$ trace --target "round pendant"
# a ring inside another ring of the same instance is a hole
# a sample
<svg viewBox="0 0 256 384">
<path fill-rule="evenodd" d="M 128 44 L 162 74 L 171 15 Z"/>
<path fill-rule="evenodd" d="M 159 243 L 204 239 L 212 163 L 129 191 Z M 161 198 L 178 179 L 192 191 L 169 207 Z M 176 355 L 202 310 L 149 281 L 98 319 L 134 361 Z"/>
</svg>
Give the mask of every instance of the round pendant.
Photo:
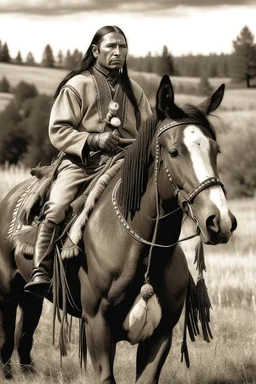
<svg viewBox="0 0 256 384">
<path fill-rule="evenodd" d="M 119 106 L 118 102 L 117 102 L 113 100 L 111 100 L 108 107 L 109 111 L 109 112 L 114 113 L 116 113 L 118 111 L 119 107 Z"/>
<path fill-rule="evenodd" d="M 121 122 L 119 118 L 117 117 L 112 117 L 110 121 L 110 124 L 114 127 L 119 127 L 121 124 Z"/>
</svg>

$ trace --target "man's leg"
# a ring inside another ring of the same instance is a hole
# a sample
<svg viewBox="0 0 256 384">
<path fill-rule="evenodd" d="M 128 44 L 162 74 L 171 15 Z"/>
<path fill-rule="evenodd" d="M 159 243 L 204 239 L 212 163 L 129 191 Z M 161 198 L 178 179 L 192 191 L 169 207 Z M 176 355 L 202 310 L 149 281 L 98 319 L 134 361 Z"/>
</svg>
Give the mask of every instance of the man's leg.
<svg viewBox="0 0 256 384">
<path fill-rule="evenodd" d="M 74 199 L 81 185 L 85 182 L 86 176 L 84 169 L 70 162 L 64 162 L 61 166 L 56 180 L 53 185 L 50 195 L 49 200 L 45 205 L 45 209 L 44 211 L 45 217 L 44 221 L 39 224 L 36 238 L 34 256 L 33 260 L 34 264 L 30 282 L 25 285 L 25 291 L 32 293 L 40 297 L 46 296 L 48 292 L 52 276 L 54 249 L 54 241 L 56 240 L 58 233 L 58 226 L 64 219 L 70 204 Z"/>
</svg>

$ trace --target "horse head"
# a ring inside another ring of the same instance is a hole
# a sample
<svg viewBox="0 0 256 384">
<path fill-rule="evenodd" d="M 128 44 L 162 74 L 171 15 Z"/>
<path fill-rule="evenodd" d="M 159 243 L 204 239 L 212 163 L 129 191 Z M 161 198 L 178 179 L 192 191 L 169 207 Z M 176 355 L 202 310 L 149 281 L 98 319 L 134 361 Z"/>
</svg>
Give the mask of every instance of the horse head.
<svg viewBox="0 0 256 384">
<path fill-rule="evenodd" d="M 208 119 L 208 115 L 217 109 L 223 98 L 225 87 L 223 83 L 211 96 L 197 106 L 187 105 L 182 109 L 175 105 L 173 88 L 169 78 L 166 74 L 162 79 L 157 93 L 156 104 L 156 110 L 158 122 L 156 132 L 156 147 L 152 151 L 158 151 L 159 161 L 159 170 L 158 189 L 162 201 L 170 200 L 170 188 L 174 193 L 180 206 L 195 222 L 203 242 L 212 244 L 227 243 L 236 227 L 236 219 L 230 211 L 227 204 L 225 189 L 218 176 L 217 163 L 217 156 L 220 151 L 213 126 Z M 169 180 L 169 185 L 165 179 Z"/>
</svg>

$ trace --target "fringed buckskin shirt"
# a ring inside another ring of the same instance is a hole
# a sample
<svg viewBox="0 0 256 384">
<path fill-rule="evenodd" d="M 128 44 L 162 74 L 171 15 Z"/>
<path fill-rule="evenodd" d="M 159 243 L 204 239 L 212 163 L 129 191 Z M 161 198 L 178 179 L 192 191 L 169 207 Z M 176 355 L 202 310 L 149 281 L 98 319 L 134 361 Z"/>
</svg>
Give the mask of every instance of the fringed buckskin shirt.
<svg viewBox="0 0 256 384">
<path fill-rule="evenodd" d="M 78 156 L 84 164 L 88 161 L 84 157 L 85 152 L 84 149 L 89 133 L 100 133 L 104 131 L 105 124 L 102 120 L 106 117 L 102 114 L 106 109 L 106 105 L 108 101 L 106 96 L 104 100 L 104 84 L 106 84 L 106 77 L 101 86 L 96 78 L 100 79 L 100 76 L 105 76 L 93 67 L 93 69 L 74 76 L 64 85 L 54 103 L 51 112 L 49 126 L 49 137 L 53 145 L 59 150 L 69 155 Z M 118 129 L 118 135 L 123 138 L 137 138 L 136 120 L 133 106 L 128 98 L 122 91 L 123 97 L 123 110 L 122 114 L 121 125 Z M 152 112 L 148 101 L 143 91 L 135 81 L 131 80 L 132 85 L 138 104 L 141 115 L 141 126 L 144 123 Z M 108 91 L 110 95 L 108 99 L 112 98 L 110 88 Z"/>
</svg>

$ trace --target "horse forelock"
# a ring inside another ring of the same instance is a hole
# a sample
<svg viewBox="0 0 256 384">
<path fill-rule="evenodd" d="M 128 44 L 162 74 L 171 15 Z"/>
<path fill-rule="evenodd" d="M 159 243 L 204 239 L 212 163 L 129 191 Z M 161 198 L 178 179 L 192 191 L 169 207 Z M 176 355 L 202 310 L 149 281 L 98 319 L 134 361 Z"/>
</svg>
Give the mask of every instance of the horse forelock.
<svg viewBox="0 0 256 384">
<path fill-rule="evenodd" d="M 188 104 L 187 103 L 184 107 L 184 112 L 186 113 L 187 117 L 191 118 L 196 121 L 198 121 L 198 124 L 203 126 L 208 132 L 215 141 L 216 141 L 216 133 L 214 128 L 207 117 L 207 115 L 200 110 L 200 109 L 195 106 Z"/>
<path fill-rule="evenodd" d="M 144 193 L 147 184 L 149 167 L 151 163 L 150 158 L 150 150 L 152 141 L 156 131 L 158 119 L 156 115 L 151 115 L 138 132 L 138 136 L 136 140 L 127 150 L 125 154 L 121 175 L 121 182 L 119 194 L 119 201 L 124 217 L 127 219 L 129 212 L 132 218 L 137 210 L 138 211 L 140 207 L 140 202 L 141 198 Z"/>
</svg>

